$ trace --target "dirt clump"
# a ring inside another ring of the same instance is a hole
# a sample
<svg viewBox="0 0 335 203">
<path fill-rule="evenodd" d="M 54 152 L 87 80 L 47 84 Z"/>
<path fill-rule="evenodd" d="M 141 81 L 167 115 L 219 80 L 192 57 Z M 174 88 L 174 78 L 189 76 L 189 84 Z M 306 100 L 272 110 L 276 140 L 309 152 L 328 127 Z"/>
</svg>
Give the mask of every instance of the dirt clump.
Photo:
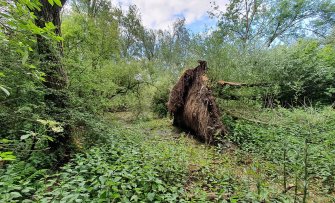
<svg viewBox="0 0 335 203">
<path fill-rule="evenodd" d="M 210 89 L 207 84 L 209 80 L 205 74 L 207 69 L 207 61 L 198 61 L 199 65 L 195 68 L 186 70 L 173 88 L 170 94 L 169 100 L 167 104 L 170 114 L 173 115 L 173 124 L 178 127 L 186 129 L 190 131 L 198 138 L 210 144 L 214 142 L 216 136 L 221 137 L 225 135 L 226 131 L 220 119 L 220 113 Z"/>
</svg>

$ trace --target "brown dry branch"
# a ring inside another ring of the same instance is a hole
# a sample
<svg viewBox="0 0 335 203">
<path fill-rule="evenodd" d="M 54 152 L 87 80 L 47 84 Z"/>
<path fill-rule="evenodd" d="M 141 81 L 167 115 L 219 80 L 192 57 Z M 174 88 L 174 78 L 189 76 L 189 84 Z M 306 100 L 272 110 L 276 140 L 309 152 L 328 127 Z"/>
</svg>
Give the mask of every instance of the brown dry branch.
<svg viewBox="0 0 335 203">
<path fill-rule="evenodd" d="M 225 86 L 236 87 L 268 87 L 272 85 L 269 83 L 255 83 L 249 84 L 245 83 L 231 82 L 221 80 L 217 82 L 218 84 L 219 85 L 223 87 Z"/>
</svg>

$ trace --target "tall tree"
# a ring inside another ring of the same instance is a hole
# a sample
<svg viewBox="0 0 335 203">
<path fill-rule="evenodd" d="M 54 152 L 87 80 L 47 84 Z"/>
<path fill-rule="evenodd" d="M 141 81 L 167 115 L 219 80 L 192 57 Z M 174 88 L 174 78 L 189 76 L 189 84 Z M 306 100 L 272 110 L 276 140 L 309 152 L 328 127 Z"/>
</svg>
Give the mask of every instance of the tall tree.
<svg viewBox="0 0 335 203">
<path fill-rule="evenodd" d="M 228 41 L 234 41 L 238 40 L 244 44 L 249 44 L 251 43 L 268 47 L 270 47 L 277 39 L 282 40 L 288 40 L 307 35 L 325 36 L 326 33 L 328 33 L 335 22 L 335 3 L 330 0 L 245 0 L 230 0 L 225 11 L 220 10 L 220 8 L 214 4 L 213 11 L 211 14 L 219 19 L 218 27 L 223 39 L 224 38 Z"/>
<path fill-rule="evenodd" d="M 169 64 L 174 64 L 178 67 L 183 66 L 184 63 L 189 53 L 188 49 L 190 44 L 191 39 L 190 34 L 185 25 L 185 20 L 186 19 L 182 18 L 176 20 L 173 25 L 173 29 L 171 33 L 171 31 L 161 31 L 161 29 L 158 33 L 158 44 L 160 55 L 160 56 L 165 63 Z"/>
<path fill-rule="evenodd" d="M 134 5 L 130 5 L 128 9 L 127 13 L 121 13 L 119 17 L 120 17 L 119 22 L 120 20 L 120 27 L 122 42 L 122 53 L 123 57 L 132 57 L 130 56 L 140 57 L 141 55 L 141 42 L 139 38 L 140 36 L 141 31 L 143 28 L 141 22 L 141 20 L 138 8 Z"/>
<path fill-rule="evenodd" d="M 67 58 L 70 58 L 77 63 L 79 72 L 86 66 L 85 62 L 90 61 L 93 69 L 102 67 L 106 61 L 117 60 L 120 54 L 119 25 L 117 18 L 119 14 L 119 10 L 113 7 L 110 2 L 106 0 L 92 1 L 92 3 L 87 3 L 87 0 L 73 0 L 71 6 L 71 11 L 68 15 L 64 16 L 62 26 L 64 31 L 63 35 L 64 41 L 64 50 Z"/>
<path fill-rule="evenodd" d="M 50 132 L 54 140 L 48 144 L 52 151 L 59 151 L 58 158 L 64 159 L 69 151 L 70 129 L 70 125 L 66 122 L 69 118 L 66 108 L 68 104 L 68 96 L 66 90 L 68 79 L 67 75 L 61 60 L 63 51 L 62 42 L 57 42 L 56 44 L 52 41 L 40 35 L 37 35 L 37 48 L 40 59 L 40 64 L 45 75 L 45 79 L 44 84 L 46 88 L 45 100 L 48 114 L 54 120 L 63 124 L 63 130 L 55 132 L 55 131 Z M 36 19 L 35 22 L 38 27 L 43 28 L 47 26 L 54 26 L 54 33 L 61 36 L 61 24 L 60 13 L 63 5 L 65 4 L 66 0 L 39 0 L 40 4 L 41 4 L 40 9 L 35 10 Z"/>
<path fill-rule="evenodd" d="M 180 60 L 180 61 L 186 58 L 188 53 L 189 53 L 188 47 L 190 42 L 190 35 L 186 27 L 186 23 L 185 25 L 186 20 L 185 18 L 181 18 L 181 19 L 176 20 L 173 25 L 173 32 L 174 46 L 174 50 Z"/>
<path fill-rule="evenodd" d="M 154 30 L 150 29 L 147 29 L 142 26 L 140 33 L 140 39 L 142 43 L 142 47 L 143 49 L 144 55 L 148 60 L 152 60 L 155 56 L 156 54 L 156 46 L 157 36 Z"/>
</svg>

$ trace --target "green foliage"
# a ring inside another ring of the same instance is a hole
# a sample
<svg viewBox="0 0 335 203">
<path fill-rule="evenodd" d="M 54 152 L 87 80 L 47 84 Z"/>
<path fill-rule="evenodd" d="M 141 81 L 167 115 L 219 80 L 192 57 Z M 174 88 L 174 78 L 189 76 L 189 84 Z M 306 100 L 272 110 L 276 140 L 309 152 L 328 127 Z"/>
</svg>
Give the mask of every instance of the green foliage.
<svg viewBox="0 0 335 203">
<path fill-rule="evenodd" d="M 167 103 L 169 99 L 170 90 L 167 88 L 163 86 L 164 87 L 158 87 L 158 89 L 153 97 L 152 105 L 153 111 L 157 116 L 161 118 L 166 117 L 168 113 L 167 104 Z"/>
<path fill-rule="evenodd" d="M 224 49 L 219 51 L 219 46 L 215 48 L 208 53 L 211 61 L 210 65 L 209 74 L 214 81 L 221 80 L 246 83 L 255 84 L 270 84 L 263 87 L 237 89 L 233 94 L 241 97 L 261 100 L 267 97 L 271 96 L 275 103 L 286 107 L 307 105 L 323 105 L 332 104 L 334 100 L 334 82 L 335 70 L 333 54 L 335 53 L 333 47 L 329 44 L 323 44 L 315 40 L 301 40 L 290 46 L 281 46 L 268 50 L 261 50 L 250 53 L 246 52 L 239 53 L 239 51 L 228 45 L 224 45 Z M 223 89 L 224 94 L 230 94 L 229 89 Z M 229 53 L 225 49 L 230 49 Z M 214 38 L 212 42 L 216 42 Z"/>
<path fill-rule="evenodd" d="M 20 162 L 15 162 L 14 164 L 10 165 L 5 169 L 0 169 L 0 175 L 1 179 L 0 184 L 1 185 L 0 190 L 0 202 L 31 202 L 31 198 L 32 194 L 36 191 L 36 185 L 34 183 L 39 179 L 43 178 L 46 174 L 46 170 L 37 170 L 35 167 L 28 163 L 22 161 Z"/>
<path fill-rule="evenodd" d="M 143 90 L 150 87 L 155 81 L 155 77 L 151 71 L 150 65 L 144 63 L 138 62 L 127 63 L 123 61 L 116 63 L 110 63 L 98 69 L 85 68 L 84 70 L 80 69 L 72 69 L 70 74 L 73 78 L 70 88 L 72 96 L 72 104 L 81 111 L 86 111 L 99 114 L 108 111 L 115 111 L 140 108 L 144 101 L 151 98 L 150 93 L 146 93 L 143 96 Z M 83 73 L 79 73 L 80 70 Z"/>
<path fill-rule="evenodd" d="M 59 187 L 53 188 L 54 183 L 56 179 L 49 179 L 45 187 L 40 189 L 36 196 L 36 198 L 42 201 L 61 201 L 74 202 L 80 200 L 87 202 L 96 201 L 116 201 L 120 202 L 135 201 L 163 201 L 170 202 L 176 199 L 182 191 L 181 186 L 182 186 L 181 177 L 182 171 L 176 171 L 173 166 L 163 165 L 155 165 L 149 158 L 145 149 L 141 147 L 141 137 L 134 136 L 132 132 L 115 132 L 120 134 L 121 139 L 116 137 L 112 138 L 113 144 L 97 148 L 92 148 L 86 155 L 78 155 L 72 164 L 65 166 L 60 174 L 54 176 L 58 179 Z M 163 178 L 164 173 L 160 170 L 172 170 L 170 178 L 180 181 L 170 182 Z M 44 192 L 47 187 L 53 187 L 51 192 Z M 75 192 L 72 188 L 78 188 Z"/>
<path fill-rule="evenodd" d="M 13 154 L 13 152 L 0 152 L 0 161 L 12 161 L 16 159 L 16 158 Z"/>
<path fill-rule="evenodd" d="M 76 69 L 79 73 L 88 68 L 97 69 L 103 67 L 107 63 L 118 60 L 120 55 L 119 51 L 120 47 L 119 37 L 118 22 L 115 20 L 117 13 L 107 4 L 103 6 L 98 11 L 96 18 L 88 15 L 90 14 L 82 14 L 81 11 L 72 11 L 71 15 L 65 17 L 62 26 L 64 42 L 64 52 L 67 57 L 65 58 L 68 66 Z"/>
<path fill-rule="evenodd" d="M 272 113 L 273 120 L 268 124 L 255 124 L 249 121 L 239 121 L 236 123 L 232 133 L 229 137 L 232 141 L 238 144 L 242 149 L 259 155 L 267 160 L 281 165 L 285 163 L 287 172 L 287 178 L 291 180 L 297 178 L 299 181 L 310 181 L 310 179 L 318 179 L 322 180 L 322 192 L 326 193 L 334 189 L 333 182 L 334 165 L 332 161 L 334 158 L 334 144 L 334 138 L 332 135 L 334 132 L 334 113 L 332 109 L 327 108 L 319 111 L 311 109 L 297 109 L 290 111 L 282 109 L 277 112 Z M 308 172 L 308 180 L 304 176 L 305 168 Z M 304 152 L 306 147 L 308 147 L 308 151 Z M 304 165 L 307 160 L 308 165 Z M 284 151 L 286 155 L 283 156 Z"/>
<path fill-rule="evenodd" d="M 117 128 L 109 132 L 106 142 L 111 144 L 103 144 L 97 147 L 94 147 L 85 153 L 76 155 L 72 162 L 64 166 L 59 172 L 52 175 L 47 175 L 45 170 L 38 170 L 25 162 L 18 162 L 5 169 L 0 170 L 1 184 L 5 187 L 1 187 L 0 192 L 2 201 L 20 202 L 24 200 L 27 202 L 33 201 L 52 202 L 62 201 L 71 202 L 81 201 L 88 202 L 96 202 L 115 201 L 122 202 L 135 201 L 133 202 L 144 201 L 179 202 L 182 197 L 185 178 L 187 159 L 187 155 L 183 145 L 169 141 L 165 144 L 153 145 L 157 140 L 147 140 L 140 130 L 135 129 L 127 130 L 121 128 Z"/>
<path fill-rule="evenodd" d="M 30 155 L 29 149 L 34 150 L 45 147 L 46 140 L 52 139 L 45 134 L 46 128 L 38 123 L 37 119 L 49 117 L 44 112 L 45 106 L 44 101 L 45 89 L 42 83 L 45 81 L 44 74 L 41 69 L 37 48 L 37 43 L 36 36 L 38 35 L 42 38 L 50 40 L 50 43 L 59 42 L 63 39 L 54 33 L 55 27 L 52 22 L 46 22 L 43 28 L 39 27 L 35 24 L 36 16 L 33 10 L 40 10 L 41 5 L 39 1 L 16 1 L 14 2 L 6 1 L 1 2 L 0 21 L 0 39 L 1 37 L 0 50 L 2 54 L 0 57 L 0 122 L 1 127 L 0 132 L 0 137 L 10 141 L 1 144 L 0 151 L 2 160 L 12 160 L 17 157 Z M 59 5 L 59 0 L 54 2 Z"/>
<path fill-rule="evenodd" d="M 284 57 L 274 63 L 275 60 L 269 60 L 270 64 L 274 66 L 272 73 L 268 72 L 271 78 L 277 83 L 280 88 L 278 97 L 281 103 L 302 104 L 306 104 L 319 102 L 324 103 L 332 103 L 333 87 L 334 83 L 333 80 L 335 72 L 335 69 L 333 65 L 333 60 L 329 60 L 328 56 L 334 55 L 334 49 L 320 45 L 315 41 L 301 41 L 291 48 L 285 48 L 281 50 L 280 48 L 274 52 L 270 59 Z"/>
<path fill-rule="evenodd" d="M 317 0 L 284 0 L 280 1 L 264 0 L 260 1 L 248 0 L 230 0 L 224 12 L 214 3 L 211 15 L 218 18 L 218 28 L 217 32 L 223 40 L 229 43 L 233 42 L 241 49 L 247 48 L 247 44 L 251 47 L 268 47 L 279 42 L 298 38 L 313 34 L 319 36 L 324 36 L 329 33 L 335 21 L 333 14 L 335 10 L 334 2 L 330 0 L 325 1 Z"/>
</svg>

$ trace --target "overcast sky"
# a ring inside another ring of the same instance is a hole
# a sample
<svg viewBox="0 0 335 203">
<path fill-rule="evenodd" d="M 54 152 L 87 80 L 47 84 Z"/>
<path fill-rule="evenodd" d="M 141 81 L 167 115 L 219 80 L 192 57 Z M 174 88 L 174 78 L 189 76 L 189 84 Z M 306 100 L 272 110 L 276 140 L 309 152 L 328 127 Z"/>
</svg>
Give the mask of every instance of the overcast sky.
<svg viewBox="0 0 335 203">
<path fill-rule="evenodd" d="M 198 32 L 205 31 L 206 27 L 209 28 L 215 24 L 215 22 L 209 18 L 207 12 L 211 10 L 211 2 L 214 0 L 111 0 L 115 5 L 121 4 L 121 6 L 125 8 L 132 4 L 137 5 L 140 11 L 142 18 L 143 24 L 147 27 L 157 29 L 171 29 L 173 23 L 176 19 L 181 17 L 185 17 L 187 26 L 190 29 L 194 32 Z M 228 0 L 216 0 L 217 6 L 218 4 L 220 8 L 224 8 Z"/>
</svg>

